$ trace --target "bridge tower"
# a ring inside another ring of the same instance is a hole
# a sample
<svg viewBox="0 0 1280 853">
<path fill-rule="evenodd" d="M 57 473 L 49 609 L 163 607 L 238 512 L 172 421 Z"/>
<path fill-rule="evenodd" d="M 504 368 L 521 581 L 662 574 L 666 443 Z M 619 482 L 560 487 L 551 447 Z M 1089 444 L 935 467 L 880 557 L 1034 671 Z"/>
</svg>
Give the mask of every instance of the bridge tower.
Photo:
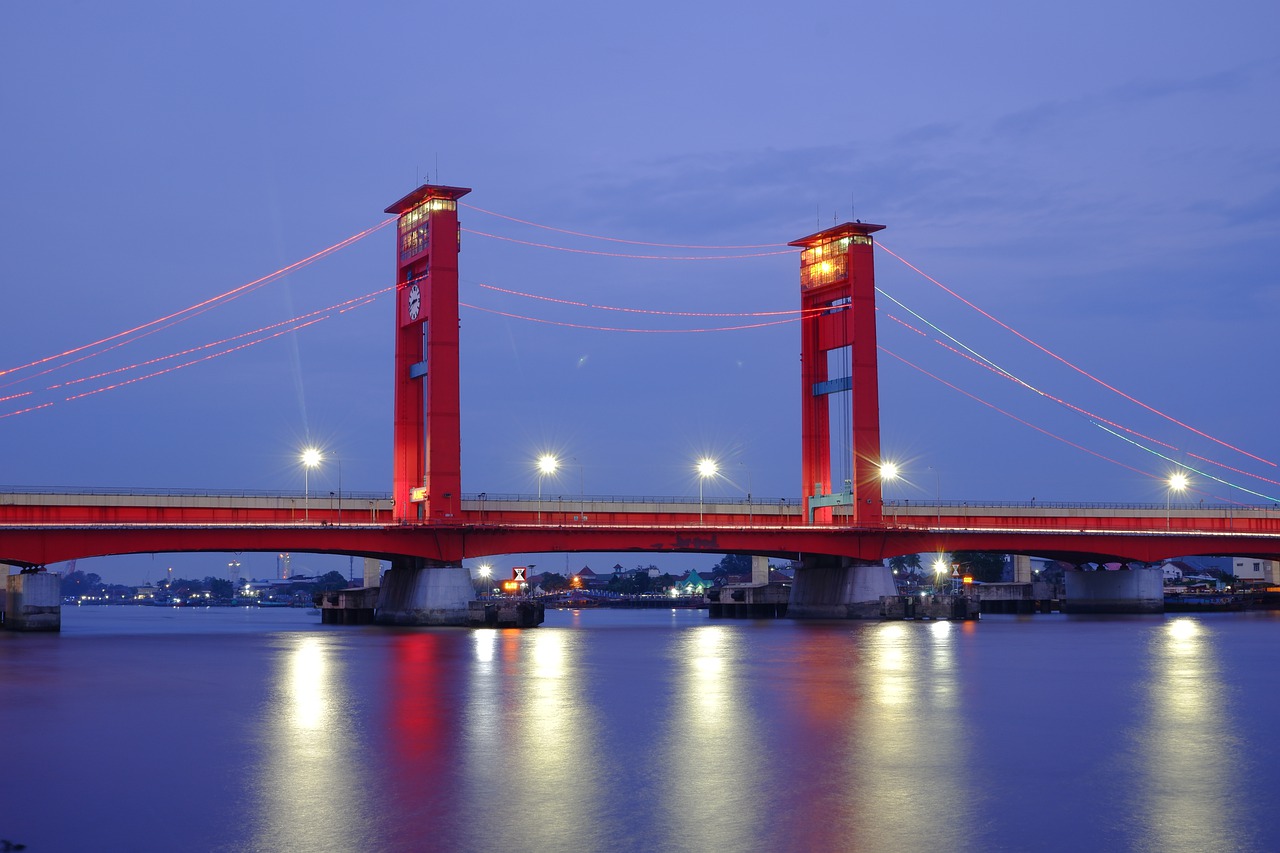
<svg viewBox="0 0 1280 853">
<path fill-rule="evenodd" d="M 458 286 L 458 254 L 461 246 L 456 201 L 471 191 L 465 188 L 425 184 L 385 209 L 398 217 L 396 257 L 396 335 L 395 358 L 393 512 L 397 521 L 443 520 L 456 514 L 461 502 Z"/>
<path fill-rule="evenodd" d="M 879 526 L 882 521 L 881 456 L 879 419 L 873 234 L 886 226 L 857 222 L 845 223 L 789 243 L 802 249 L 800 268 L 802 363 L 802 445 L 803 491 L 807 519 L 830 522 L 834 505 L 849 505 L 849 523 L 856 526 Z M 836 450 L 849 449 L 850 470 L 833 471 L 832 424 L 838 429 Z"/>
</svg>

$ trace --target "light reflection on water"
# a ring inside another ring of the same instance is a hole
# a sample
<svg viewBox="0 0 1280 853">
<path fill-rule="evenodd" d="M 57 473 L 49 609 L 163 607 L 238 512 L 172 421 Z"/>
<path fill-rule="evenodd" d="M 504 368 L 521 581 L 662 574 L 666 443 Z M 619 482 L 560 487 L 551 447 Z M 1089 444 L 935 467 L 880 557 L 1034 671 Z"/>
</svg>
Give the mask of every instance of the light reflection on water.
<svg viewBox="0 0 1280 853">
<path fill-rule="evenodd" d="M 750 650 L 733 644 L 738 632 L 720 623 L 686 629 L 670 646 L 665 659 L 674 674 L 669 703 L 654 709 L 663 721 L 658 740 L 657 761 L 664 779 L 655 817 L 669 838 L 679 839 L 679 850 L 749 850 L 766 816 L 768 800 L 764 767 L 770 759 L 756 743 L 760 725 L 743 693 L 743 680 L 751 677 L 742 664 Z"/>
<path fill-rule="evenodd" d="M 277 658 L 277 671 L 270 679 L 277 689 L 268 702 L 258 754 L 261 760 L 253 785 L 260 808 L 251 849 L 265 851 L 285 849 L 358 849 L 367 833 L 368 810 L 358 789 L 335 799 L 335 792 L 344 790 L 348 767 L 359 761 L 360 750 L 352 749 L 352 738 L 341 735 L 348 712 L 341 660 L 331 653 L 335 638 L 303 634 L 286 635 Z"/>
<path fill-rule="evenodd" d="M 959 731 L 962 721 L 952 647 L 958 629 L 946 623 L 891 622 L 841 627 L 807 626 L 793 652 L 795 688 L 788 691 L 795 737 L 802 738 L 797 751 L 812 772 L 801 774 L 805 812 L 790 819 L 780 843 L 795 843 L 794 849 L 863 849 L 868 850 L 967 849 L 965 800 L 969 786 L 966 742 Z"/>
<path fill-rule="evenodd" d="M 1259 720 L 1279 700 L 1280 617 L 1099 619 L 996 617 L 973 623 L 713 622 L 691 611 L 553 613 L 538 630 L 400 630 L 320 625 L 298 613 L 153 614 L 124 609 L 68 613 L 63 637 L 0 635 L 0 731 L 25 733 L 2 742 L 7 765 L 25 772 L 0 774 L 0 834 L 33 850 L 646 850 L 1280 850 L 1280 833 L 1249 797 L 1280 786 L 1280 750 Z M 77 791 L 77 805 L 32 791 Z"/>
<path fill-rule="evenodd" d="M 1253 799 L 1244 791 L 1233 789 L 1232 781 L 1242 760 L 1236 733 L 1222 723 L 1235 717 L 1232 698 L 1223 686 L 1214 629 L 1191 617 L 1171 618 L 1162 629 L 1152 633 L 1148 645 L 1150 672 L 1146 687 L 1150 710 L 1139 734 L 1138 761 L 1146 777 L 1134 799 L 1134 812 L 1146 830 L 1141 849 L 1174 853 L 1219 849 L 1223 838 L 1231 838 L 1242 825 L 1241 804 Z"/>
</svg>

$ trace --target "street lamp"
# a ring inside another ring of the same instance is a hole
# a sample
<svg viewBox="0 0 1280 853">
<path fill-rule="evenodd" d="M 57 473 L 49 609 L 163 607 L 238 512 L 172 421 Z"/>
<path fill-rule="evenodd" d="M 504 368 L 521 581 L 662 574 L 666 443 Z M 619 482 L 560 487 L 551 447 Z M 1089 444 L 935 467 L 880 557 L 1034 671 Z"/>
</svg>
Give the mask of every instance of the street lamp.
<svg viewBox="0 0 1280 853">
<path fill-rule="evenodd" d="M 304 467 L 304 520 L 309 520 L 309 471 L 313 468 L 319 465 L 323 457 L 321 452 L 318 448 L 312 447 L 307 447 L 302 452 L 301 457 L 301 461 Z"/>
<path fill-rule="evenodd" d="M 886 461 L 881 464 L 879 471 L 882 484 L 882 504 L 884 496 L 883 489 L 885 484 L 897 480 L 900 476 L 900 470 L 895 463 Z M 897 521 L 897 507 L 895 501 L 893 513 L 893 521 L 896 527 Z"/>
<path fill-rule="evenodd" d="M 1174 491 L 1181 493 L 1187 489 L 1189 485 L 1189 479 L 1185 472 L 1179 471 L 1172 474 L 1167 481 L 1166 502 L 1166 528 L 1171 530 L 1171 496 Z"/>
<path fill-rule="evenodd" d="M 544 477 L 555 473 L 559 466 L 559 461 L 553 454 L 543 454 L 537 459 L 538 479 L 538 501 L 537 520 L 540 525 L 541 521 L 541 514 L 542 488 Z"/>
<path fill-rule="evenodd" d="M 948 566 L 947 562 L 943 558 L 941 554 L 934 560 L 933 567 L 935 574 L 935 579 L 934 590 L 936 594 L 941 584 L 942 576 L 947 572 Z"/>
<path fill-rule="evenodd" d="M 574 465 L 579 468 L 580 480 L 579 520 L 585 520 L 585 474 L 584 465 L 575 457 L 569 457 Z"/>
<path fill-rule="evenodd" d="M 753 499 L 751 481 L 751 473 L 749 468 L 744 461 L 738 462 L 743 468 L 745 472 L 747 480 L 747 499 L 749 514 L 749 527 L 753 525 Z"/>
<path fill-rule="evenodd" d="M 708 457 L 704 457 L 697 462 L 696 470 L 699 477 L 699 522 L 701 526 L 704 522 L 704 483 L 707 478 L 716 476 L 718 472 L 718 465 L 716 461 Z"/>
<path fill-rule="evenodd" d="M 941 527 L 941 497 L 940 474 L 934 466 L 928 466 L 929 469 L 934 471 L 935 475 L 935 482 L 937 493 L 936 501 L 937 521 L 939 528 Z"/>
<path fill-rule="evenodd" d="M 487 591 L 489 587 L 489 579 L 491 576 L 492 569 L 491 565 L 486 563 L 487 564 L 480 564 L 477 568 L 477 573 L 482 580 L 483 587 Z"/>
</svg>

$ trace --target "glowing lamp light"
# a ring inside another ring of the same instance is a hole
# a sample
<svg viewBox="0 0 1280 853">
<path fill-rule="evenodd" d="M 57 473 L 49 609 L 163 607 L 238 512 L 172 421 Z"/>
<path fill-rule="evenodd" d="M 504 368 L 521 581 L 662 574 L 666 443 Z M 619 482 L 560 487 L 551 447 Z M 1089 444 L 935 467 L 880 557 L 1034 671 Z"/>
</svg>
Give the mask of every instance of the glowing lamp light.
<svg viewBox="0 0 1280 853">
<path fill-rule="evenodd" d="M 718 471 L 718 463 L 713 459 L 709 457 L 704 457 L 699 459 L 696 465 L 696 471 L 699 476 L 699 524 L 703 524 L 704 518 L 703 514 L 704 508 L 704 483 L 707 478 L 716 476 Z"/>
<path fill-rule="evenodd" d="M 880 475 L 883 480 L 894 480 L 898 478 L 900 474 L 900 470 L 896 464 L 892 462 L 884 462 L 880 467 Z"/>
<path fill-rule="evenodd" d="M 542 516 L 542 491 L 543 481 L 546 476 L 554 474 L 559 466 L 559 461 L 557 457 L 549 453 L 545 453 L 537 458 L 536 466 L 538 473 L 538 503 L 537 520 L 541 524 Z"/>
<path fill-rule="evenodd" d="M 321 451 L 317 448 L 313 447 L 309 447 L 304 449 L 301 455 L 302 464 L 309 468 L 317 467 L 321 462 L 323 458 Z"/>
<path fill-rule="evenodd" d="M 1189 485 L 1189 479 L 1184 472 L 1176 472 L 1169 477 L 1168 484 L 1171 490 L 1179 492 L 1184 491 Z"/>
</svg>

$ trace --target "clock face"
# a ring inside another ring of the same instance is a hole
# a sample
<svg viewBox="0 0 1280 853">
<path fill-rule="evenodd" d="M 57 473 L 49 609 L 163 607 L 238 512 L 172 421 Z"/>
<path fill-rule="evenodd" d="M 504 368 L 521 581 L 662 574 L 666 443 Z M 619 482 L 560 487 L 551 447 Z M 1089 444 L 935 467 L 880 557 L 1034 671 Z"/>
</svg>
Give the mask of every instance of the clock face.
<svg viewBox="0 0 1280 853">
<path fill-rule="evenodd" d="M 416 320 L 419 313 L 421 297 L 418 285 L 415 283 L 409 288 L 408 297 L 408 305 L 409 319 Z"/>
</svg>

